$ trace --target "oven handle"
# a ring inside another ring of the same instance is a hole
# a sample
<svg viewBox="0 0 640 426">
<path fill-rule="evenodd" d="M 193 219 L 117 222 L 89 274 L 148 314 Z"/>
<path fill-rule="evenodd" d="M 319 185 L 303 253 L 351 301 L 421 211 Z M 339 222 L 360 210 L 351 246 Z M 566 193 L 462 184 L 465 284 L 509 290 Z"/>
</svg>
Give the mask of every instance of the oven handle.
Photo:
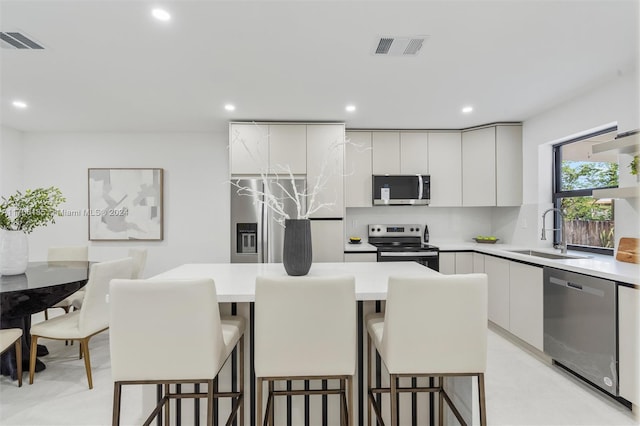
<svg viewBox="0 0 640 426">
<path fill-rule="evenodd" d="M 379 252 L 380 257 L 438 257 L 438 252 Z"/>
</svg>

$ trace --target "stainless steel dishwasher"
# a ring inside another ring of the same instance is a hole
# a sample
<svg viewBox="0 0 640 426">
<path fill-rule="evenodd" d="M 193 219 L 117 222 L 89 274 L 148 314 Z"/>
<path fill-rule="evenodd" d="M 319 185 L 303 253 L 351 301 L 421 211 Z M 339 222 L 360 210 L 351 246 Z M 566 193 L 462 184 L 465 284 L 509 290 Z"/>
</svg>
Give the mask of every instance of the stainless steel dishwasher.
<svg viewBox="0 0 640 426">
<path fill-rule="evenodd" d="M 617 306 L 617 287 L 616 282 L 552 268 L 544 268 L 544 352 L 550 356 L 558 363 L 613 395 L 618 397 Z"/>
</svg>

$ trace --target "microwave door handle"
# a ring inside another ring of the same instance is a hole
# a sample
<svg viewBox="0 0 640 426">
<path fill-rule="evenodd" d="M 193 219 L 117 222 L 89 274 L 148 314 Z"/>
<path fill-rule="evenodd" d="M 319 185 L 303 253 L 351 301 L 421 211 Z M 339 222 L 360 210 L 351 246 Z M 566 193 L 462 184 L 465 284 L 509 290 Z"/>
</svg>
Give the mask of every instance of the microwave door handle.
<svg viewBox="0 0 640 426">
<path fill-rule="evenodd" d="M 418 175 L 418 195 L 417 199 L 420 200 L 423 198 L 423 179 L 422 175 Z"/>
</svg>

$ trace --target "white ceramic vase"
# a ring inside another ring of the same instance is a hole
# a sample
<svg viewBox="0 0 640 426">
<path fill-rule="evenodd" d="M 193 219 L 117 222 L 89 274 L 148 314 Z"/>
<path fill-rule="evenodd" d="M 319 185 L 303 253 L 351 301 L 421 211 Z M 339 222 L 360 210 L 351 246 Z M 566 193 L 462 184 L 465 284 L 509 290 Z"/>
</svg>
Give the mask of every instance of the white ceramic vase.
<svg viewBox="0 0 640 426">
<path fill-rule="evenodd" d="M 21 231 L 16 231 L 0 230 L 0 275 L 16 275 L 25 273 L 28 262 L 28 246 L 27 235 Z"/>
</svg>

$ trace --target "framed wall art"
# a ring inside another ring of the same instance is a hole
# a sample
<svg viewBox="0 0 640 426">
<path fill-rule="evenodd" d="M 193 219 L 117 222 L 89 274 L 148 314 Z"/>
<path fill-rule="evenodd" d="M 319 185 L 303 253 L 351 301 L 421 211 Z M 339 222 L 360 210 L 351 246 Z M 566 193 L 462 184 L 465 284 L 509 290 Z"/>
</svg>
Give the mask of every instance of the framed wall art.
<svg viewBox="0 0 640 426">
<path fill-rule="evenodd" d="M 89 168 L 88 173 L 88 193 L 89 207 L 88 211 L 89 225 L 89 240 L 96 241 L 121 241 L 125 240 L 138 241 L 142 240 L 151 241 L 158 241 L 163 239 L 163 168 Z"/>
</svg>

